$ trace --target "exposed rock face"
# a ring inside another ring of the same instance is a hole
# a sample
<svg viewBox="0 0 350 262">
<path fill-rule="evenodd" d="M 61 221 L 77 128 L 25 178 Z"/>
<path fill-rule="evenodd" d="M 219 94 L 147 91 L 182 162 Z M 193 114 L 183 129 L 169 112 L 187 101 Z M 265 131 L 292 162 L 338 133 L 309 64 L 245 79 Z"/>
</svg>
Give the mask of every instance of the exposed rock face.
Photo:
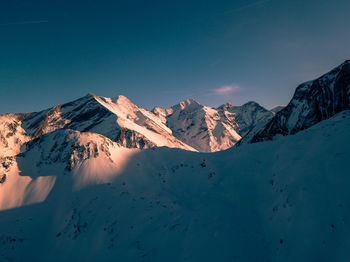
<svg viewBox="0 0 350 262">
<path fill-rule="evenodd" d="M 95 129 L 102 131 L 103 125 L 106 126 L 107 124 L 112 125 L 116 121 L 116 117 L 106 108 L 99 104 L 95 96 L 93 95 L 88 95 L 76 100 L 62 105 L 58 105 L 46 110 L 36 113 L 32 113 L 23 120 L 23 126 L 27 133 L 35 138 L 47 133 L 60 129 L 70 129 L 84 132 L 85 131 L 91 131 Z M 114 129 L 110 130 L 104 130 L 103 135 L 110 137 L 117 134 L 117 130 Z"/>
<path fill-rule="evenodd" d="M 294 134 L 300 131 L 308 128 L 323 120 L 327 119 L 344 110 L 350 109 L 350 60 L 348 60 L 328 73 L 315 80 L 304 83 L 298 86 L 292 99 L 288 105 L 282 110 L 276 113 L 275 117 L 270 121 L 248 141 L 253 143 L 261 141 L 270 140 L 277 135 L 281 135 L 285 136 L 290 134 Z"/>
<path fill-rule="evenodd" d="M 119 135 L 116 140 L 117 143 L 122 146 L 129 148 L 136 148 L 145 149 L 153 147 L 157 146 L 156 145 L 142 135 L 137 132 L 123 128 L 122 128 Z"/>
<path fill-rule="evenodd" d="M 68 129 L 60 129 L 40 136 L 30 141 L 24 145 L 23 152 L 17 155 L 17 161 L 21 162 L 24 159 L 35 159 L 35 163 L 30 163 L 40 168 L 44 165 L 48 165 L 61 164 L 69 171 L 76 167 L 77 163 L 80 163 L 91 158 L 95 158 L 101 154 L 108 158 L 111 156 L 110 148 L 118 145 L 106 137 L 93 133 L 75 131 Z"/>
</svg>

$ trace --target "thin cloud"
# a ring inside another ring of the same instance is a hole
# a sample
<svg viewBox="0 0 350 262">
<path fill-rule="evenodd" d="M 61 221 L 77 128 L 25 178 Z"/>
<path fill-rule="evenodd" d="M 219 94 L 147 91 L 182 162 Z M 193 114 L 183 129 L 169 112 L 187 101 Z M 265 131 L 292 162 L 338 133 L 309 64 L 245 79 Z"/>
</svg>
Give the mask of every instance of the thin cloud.
<svg viewBox="0 0 350 262">
<path fill-rule="evenodd" d="M 267 3 L 271 1 L 272 0 L 262 0 L 260 1 L 259 1 L 246 5 L 230 10 L 229 13 L 240 11 L 248 9 L 262 5 Z"/>
<path fill-rule="evenodd" d="M 0 26 L 18 25 L 33 24 L 47 23 L 50 21 L 46 20 L 38 20 L 36 21 L 28 21 L 16 22 L 4 23 L 0 24 Z"/>
<path fill-rule="evenodd" d="M 234 92 L 240 89 L 241 88 L 237 85 L 227 85 L 225 86 L 221 86 L 220 88 L 214 89 L 214 93 L 218 95 L 226 95 Z"/>
</svg>

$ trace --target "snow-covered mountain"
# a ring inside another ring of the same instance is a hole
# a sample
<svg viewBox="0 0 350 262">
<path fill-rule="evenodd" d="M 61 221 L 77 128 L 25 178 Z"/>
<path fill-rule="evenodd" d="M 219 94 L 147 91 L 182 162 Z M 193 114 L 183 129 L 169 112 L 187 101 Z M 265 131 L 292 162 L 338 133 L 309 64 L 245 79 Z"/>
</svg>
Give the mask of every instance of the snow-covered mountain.
<svg viewBox="0 0 350 262">
<path fill-rule="evenodd" d="M 158 114 L 165 124 L 172 130 L 175 137 L 199 151 L 206 152 L 219 151 L 233 146 L 237 141 L 241 139 L 241 136 L 236 132 L 235 127 L 229 120 L 222 116 L 218 110 L 210 107 L 201 105 L 196 100 L 189 99 L 167 109 L 156 108 L 152 111 L 156 114 Z"/>
<path fill-rule="evenodd" d="M 350 59 L 324 75 L 315 80 L 304 83 L 298 86 L 290 103 L 283 109 L 275 114 L 273 119 L 269 122 L 261 129 L 255 132 L 251 132 L 247 137 L 243 139 L 241 143 L 250 142 L 256 142 L 270 140 L 279 135 L 284 135 L 294 134 L 302 130 L 306 129 L 323 120 L 327 119 L 344 110 L 350 109 Z"/>
<path fill-rule="evenodd" d="M 75 101 L 35 113 L 0 115 L 0 261 L 165 261 L 345 261 L 349 259 L 350 231 L 350 198 L 348 168 L 350 153 L 347 146 L 350 129 L 349 93 L 350 83 L 350 61 L 318 79 L 299 86 L 290 104 L 275 115 L 252 101 L 238 108 L 227 103 L 217 108 L 206 107 L 193 100 L 187 100 L 168 109 L 156 108 L 151 112 L 135 105 L 125 97 L 107 98 L 89 95 Z M 241 143 L 241 146 L 209 154 L 195 151 L 216 151 L 236 142 L 235 137 L 242 135 L 247 142 L 266 141 L 262 143 Z M 280 139 L 271 139 L 280 134 Z"/>
<path fill-rule="evenodd" d="M 125 147 L 142 149 L 157 146 L 164 146 L 180 148 L 188 150 L 195 150 L 179 140 L 172 135 L 172 131 L 159 120 L 154 114 L 147 110 L 137 106 L 124 96 L 119 96 L 115 98 L 106 98 L 90 94 L 67 104 L 58 105 L 46 110 L 36 113 L 32 113 L 26 116 L 22 121 L 22 126 L 28 135 L 35 138 L 47 133 L 60 129 L 70 129 L 82 132 L 91 132 L 100 134 L 112 140 Z"/>
<path fill-rule="evenodd" d="M 231 104 L 227 103 L 218 108 L 221 110 L 222 114 L 226 116 L 230 121 L 235 123 L 237 132 L 243 137 L 251 130 L 257 126 L 260 126 L 267 123 L 273 117 L 273 113 L 261 106 L 257 102 L 251 101 L 241 106 L 232 106 Z"/>
<path fill-rule="evenodd" d="M 239 107 L 234 107 L 229 104 L 225 104 L 218 108 L 204 106 L 191 99 L 187 100 L 167 109 L 156 107 L 152 112 L 136 105 L 123 95 L 113 98 L 100 97 L 89 93 L 85 97 L 38 112 L 22 114 L 9 114 L 0 116 L 4 120 L 0 129 L 1 142 L 5 148 L 14 148 L 5 146 L 9 143 L 17 143 L 17 152 L 22 143 L 60 129 L 69 129 L 81 132 L 90 132 L 100 134 L 125 147 L 143 149 L 162 146 L 172 147 L 195 151 L 210 152 L 223 150 L 233 146 L 244 135 L 252 128 L 265 122 L 273 116 L 271 112 L 261 107 L 257 103 L 251 102 Z M 22 134 L 23 137 L 13 136 L 10 131 L 15 128 L 20 129 L 17 135 Z"/>
<path fill-rule="evenodd" d="M 8 168 L 8 178 L 0 187 L 0 237 L 1 243 L 0 256 L 3 261 L 122 261 L 338 261 L 347 261 L 350 229 L 349 220 L 350 195 L 347 161 L 350 157 L 346 144 L 350 130 L 350 111 L 344 111 L 298 134 L 274 141 L 237 147 L 221 152 L 207 154 L 168 148 L 128 149 L 99 134 L 62 129 L 47 133 L 26 144 L 24 152 L 17 156 L 13 165 Z"/>
<path fill-rule="evenodd" d="M 163 109 L 157 106 L 151 111 L 158 116 L 164 124 L 165 124 L 173 131 L 173 135 L 180 140 L 201 152 L 213 152 L 227 149 L 231 147 L 255 126 L 264 124 L 273 117 L 273 113 L 267 110 L 254 102 L 249 102 L 241 106 L 233 106 L 227 103 L 218 108 L 214 108 L 202 105 L 193 99 L 188 99 L 168 109 Z"/>
</svg>

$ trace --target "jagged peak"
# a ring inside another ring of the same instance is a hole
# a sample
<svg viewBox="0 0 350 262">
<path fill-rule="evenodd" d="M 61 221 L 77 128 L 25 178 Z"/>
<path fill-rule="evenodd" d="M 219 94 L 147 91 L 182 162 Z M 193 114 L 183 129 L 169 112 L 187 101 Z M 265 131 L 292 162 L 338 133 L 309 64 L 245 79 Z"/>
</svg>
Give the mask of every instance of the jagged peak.
<svg viewBox="0 0 350 262">
<path fill-rule="evenodd" d="M 94 97 L 94 98 L 98 96 L 93 93 L 89 92 L 86 96 L 87 97 Z"/>
<path fill-rule="evenodd" d="M 157 115 L 166 115 L 166 109 L 162 108 L 158 106 L 156 106 L 150 111 L 153 113 Z"/>
<path fill-rule="evenodd" d="M 174 109 L 178 109 L 178 108 L 182 110 L 189 109 L 187 110 L 195 109 L 199 108 L 204 107 L 204 106 L 200 104 L 200 103 L 193 99 L 187 99 L 180 102 L 180 103 L 172 107 Z"/>
<path fill-rule="evenodd" d="M 69 102 L 62 104 L 60 104 L 46 110 L 46 111 L 50 110 L 55 107 L 60 106 L 63 108 L 65 108 L 73 106 L 79 106 L 87 103 L 94 102 L 99 102 L 100 97 L 92 93 L 89 93 L 84 96 Z"/>
<path fill-rule="evenodd" d="M 93 100 L 97 100 L 101 97 L 98 96 L 93 93 L 90 92 L 88 93 L 84 96 L 80 98 L 79 98 L 76 100 L 74 101 L 85 100 L 90 100 L 95 99 Z M 73 100 L 72 102 L 74 102 Z"/>
<path fill-rule="evenodd" d="M 111 99 L 114 103 L 121 105 L 131 105 L 129 104 L 135 105 L 130 99 L 123 95 L 118 95 L 118 96 Z"/>
<path fill-rule="evenodd" d="M 224 110 L 228 110 L 227 109 L 232 107 L 232 104 L 228 102 L 225 103 L 218 107 L 218 109 Z"/>
<path fill-rule="evenodd" d="M 150 111 L 155 112 L 153 111 L 166 110 L 164 109 L 163 108 L 159 106 L 156 106 Z"/>
</svg>

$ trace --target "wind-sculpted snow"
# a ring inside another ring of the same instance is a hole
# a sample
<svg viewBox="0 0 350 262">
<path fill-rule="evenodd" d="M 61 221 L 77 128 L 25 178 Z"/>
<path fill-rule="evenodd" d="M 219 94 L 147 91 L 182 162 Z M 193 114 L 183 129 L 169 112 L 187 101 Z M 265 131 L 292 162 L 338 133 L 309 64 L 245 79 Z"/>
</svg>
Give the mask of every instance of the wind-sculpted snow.
<svg viewBox="0 0 350 262">
<path fill-rule="evenodd" d="M 350 244 L 350 198 L 348 168 L 349 150 L 346 146 L 350 129 L 350 111 L 343 111 L 335 116 L 293 136 L 287 136 L 275 141 L 245 145 L 220 152 L 207 154 L 167 148 L 154 148 L 143 150 L 122 148 L 116 143 L 100 135 L 66 130 L 51 132 L 28 143 L 25 150 L 16 160 L 18 167 L 10 166 L 9 171 L 13 172 L 8 182 L 15 183 L 25 178 L 34 180 L 56 177 L 52 180 L 35 184 L 34 189 L 24 189 L 25 193 L 49 191 L 46 197 L 28 206 L 26 193 L 15 209 L 0 211 L 0 258 L 6 261 L 208 261 L 346 261 L 349 257 L 348 248 Z M 6 183 L 0 185 L 1 204 L 11 200 L 15 194 L 9 195 L 3 194 Z M 66 168 L 67 161 L 72 155 L 75 159 L 70 168 Z"/>
<path fill-rule="evenodd" d="M 306 129 L 323 120 L 327 119 L 344 110 L 350 109 L 350 60 L 348 60 L 328 73 L 315 80 L 304 83 L 298 86 L 292 99 L 288 105 L 283 109 L 276 113 L 275 117 L 260 130 L 253 134 L 251 133 L 248 137 L 243 139 L 243 142 L 256 142 L 270 140 L 279 135 L 284 135 L 294 134 L 302 130 Z"/>
</svg>

